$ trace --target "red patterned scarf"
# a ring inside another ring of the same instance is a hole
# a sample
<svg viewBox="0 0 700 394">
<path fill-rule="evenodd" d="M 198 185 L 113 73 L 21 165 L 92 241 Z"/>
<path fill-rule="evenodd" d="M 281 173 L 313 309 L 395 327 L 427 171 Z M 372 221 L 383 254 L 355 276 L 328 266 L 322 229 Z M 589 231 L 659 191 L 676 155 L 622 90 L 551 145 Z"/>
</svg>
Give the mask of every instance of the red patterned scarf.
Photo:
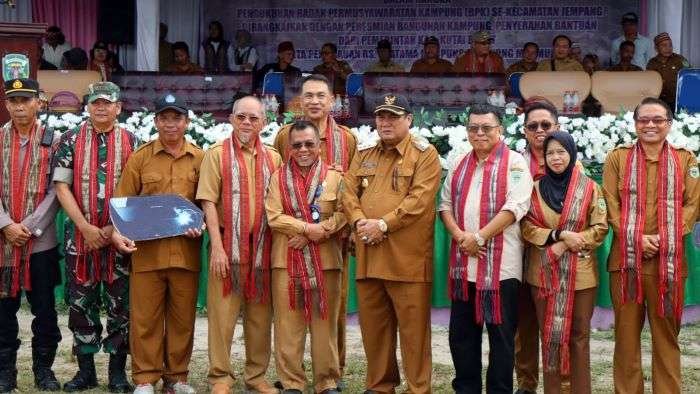
<svg viewBox="0 0 700 394">
<path fill-rule="evenodd" d="M 290 309 L 297 309 L 302 303 L 306 322 L 311 321 L 313 304 L 318 304 L 320 315 L 323 320 L 327 317 L 327 301 L 319 245 L 314 242 L 310 242 L 302 249 L 287 248 L 287 269 L 289 277 L 289 289 Z M 295 161 L 291 160 L 279 170 L 279 186 L 283 209 L 285 214 L 302 220 L 307 223 L 314 223 L 311 208 L 320 194 L 322 186 L 328 171 L 328 166 L 319 159 L 310 169 L 309 173 L 305 177 Z M 301 294 L 303 298 L 297 302 L 297 294 Z"/>
<path fill-rule="evenodd" d="M 37 121 L 30 131 L 23 161 L 20 166 L 20 133 L 13 127 L 12 122 L 8 122 L 0 131 L 0 173 L 3 177 L 0 181 L 0 198 L 4 209 L 15 223 L 19 223 L 26 217 L 32 214 L 44 198 L 47 188 L 47 172 L 51 155 L 51 147 L 41 146 L 43 128 L 41 124 Z M 20 289 L 31 290 L 31 283 L 29 262 L 32 251 L 33 238 L 29 239 L 22 247 L 15 247 L 6 241 L 0 233 L 0 242 L 2 249 L 0 256 L 0 298 L 11 297 L 16 297 Z"/>
<path fill-rule="evenodd" d="M 350 164 L 350 160 L 348 152 L 348 139 L 346 134 L 343 129 L 338 126 L 333 117 L 329 115 L 327 119 L 327 126 L 325 132 L 325 163 L 332 166 L 339 165 L 342 167 L 342 172 L 346 172 L 348 169 Z"/>
<path fill-rule="evenodd" d="M 483 63 L 478 61 L 478 57 L 473 50 L 469 49 L 465 54 L 466 60 L 465 70 L 461 70 L 460 72 L 478 73 L 491 73 L 495 71 L 496 64 L 495 63 L 491 52 L 487 55 Z"/>
<path fill-rule="evenodd" d="M 478 258 L 475 307 L 477 323 L 485 322 L 493 324 L 501 324 L 500 281 L 500 268 L 502 259 L 504 240 L 503 234 L 499 233 L 485 244 L 486 252 L 484 256 Z M 479 225 L 480 229 L 487 224 L 498 214 L 506 200 L 509 158 L 510 152 L 505 144 L 501 143 L 494 148 L 484 163 L 482 186 L 480 200 Z M 477 155 L 472 151 L 460 162 L 453 175 L 451 186 L 453 209 L 453 213 L 460 229 L 464 232 L 464 222 L 467 197 L 477 165 Z M 451 298 L 466 301 L 468 297 L 468 256 L 460 252 L 457 242 L 453 239 L 451 243 L 448 287 Z"/>
<path fill-rule="evenodd" d="M 223 141 L 222 164 L 222 191 L 224 223 L 224 246 L 231 263 L 231 280 L 224 282 L 223 295 L 226 296 L 234 291 L 250 301 L 265 302 L 269 299 L 271 235 L 264 212 L 264 201 L 271 176 L 275 169 L 271 157 L 259 139 L 255 143 L 255 201 L 252 201 L 249 193 L 248 172 L 242 148 L 237 137 L 232 136 Z M 255 214 L 251 228 L 250 204 L 253 204 Z"/>
<path fill-rule="evenodd" d="M 111 198 L 124 166 L 132 151 L 131 139 L 128 132 L 117 125 L 107 134 L 107 155 L 106 160 L 107 168 L 104 189 L 104 205 L 100 216 L 98 212 L 98 196 L 100 186 L 98 178 L 99 154 L 98 132 L 94 131 L 91 122 L 85 121 L 76 135 L 73 180 L 73 192 L 76 201 L 87 222 L 100 228 L 105 227 L 109 222 L 109 212 L 108 203 Z M 116 258 L 116 249 L 110 245 L 106 247 L 107 278 L 102 278 L 100 263 L 102 250 L 87 251 L 84 238 L 76 227 L 75 232 L 75 242 L 77 255 L 76 262 L 76 280 L 81 284 L 90 281 L 99 281 L 105 279 L 111 284 L 113 280 L 114 265 Z M 93 270 L 88 278 L 87 259 L 88 254 L 92 257 Z"/>
<path fill-rule="evenodd" d="M 684 188 L 679 156 L 665 141 L 659 156 L 659 169 L 657 179 L 657 223 L 660 240 L 659 259 L 658 313 L 661 317 L 673 314 L 679 321 L 682 313 L 681 293 L 682 289 L 681 267 L 684 256 L 682 211 Z M 626 167 L 621 194 L 621 232 L 620 237 L 622 260 L 621 266 L 622 286 L 622 298 L 624 302 L 631 300 L 642 304 L 641 280 L 642 276 L 642 240 L 646 215 L 646 195 L 647 191 L 646 154 L 642 146 L 637 142 L 627 156 Z"/>
<path fill-rule="evenodd" d="M 540 252 L 540 261 L 541 267 L 539 289 L 539 297 L 546 299 L 546 307 L 542 348 L 543 366 L 548 371 L 561 371 L 561 375 L 570 375 L 570 339 L 575 288 L 575 281 L 578 258 L 578 254 L 567 251 L 558 259 L 553 253 L 550 246 Z M 581 232 L 584 227 L 588 217 L 581 212 L 588 212 L 592 199 L 595 187 L 594 182 L 585 176 L 578 167 L 574 167 L 569 183 L 559 222 L 556 229 L 562 231 Z M 539 227 L 548 228 L 537 191 L 533 190 L 531 207 L 527 219 Z"/>
<path fill-rule="evenodd" d="M 529 166 L 529 170 L 534 181 L 538 180 L 544 176 L 545 174 L 544 170 L 542 166 L 540 166 L 539 162 L 528 146 L 523 154 L 524 157 Z"/>
</svg>

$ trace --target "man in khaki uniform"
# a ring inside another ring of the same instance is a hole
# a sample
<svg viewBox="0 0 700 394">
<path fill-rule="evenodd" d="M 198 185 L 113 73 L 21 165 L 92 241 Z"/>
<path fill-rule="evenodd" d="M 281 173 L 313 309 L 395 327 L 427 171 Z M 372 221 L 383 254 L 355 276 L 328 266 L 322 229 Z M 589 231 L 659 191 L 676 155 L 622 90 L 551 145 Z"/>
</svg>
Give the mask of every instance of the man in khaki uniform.
<svg viewBox="0 0 700 394">
<path fill-rule="evenodd" d="M 343 205 L 349 223 L 354 231 L 357 261 L 356 273 L 360 323 L 367 362 L 366 388 L 368 393 L 392 393 L 401 382 L 396 357 L 396 329 L 399 331 L 403 367 L 409 393 L 431 393 L 430 297 L 432 277 L 433 236 L 435 215 L 435 196 L 442 176 L 437 150 L 426 141 L 409 134 L 412 117 L 406 98 L 389 94 L 375 110 L 376 122 L 381 141 L 369 146 L 361 147 L 344 179 Z"/>
<path fill-rule="evenodd" d="M 661 99 L 647 98 L 636 109 L 634 115 L 636 132 L 639 138 L 636 144 L 618 147 L 608 154 L 603 170 L 603 191 L 608 207 L 608 219 L 614 235 L 608 267 L 615 318 L 615 345 L 613 369 L 615 391 L 619 393 L 644 393 L 644 379 L 642 371 L 640 334 L 646 318 L 651 326 L 652 374 L 652 388 L 654 393 L 681 393 L 680 351 L 678 341 L 684 297 L 684 286 L 688 271 L 686 259 L 683 255 L 683 237 L 691 232 L 700 202 L 700 173 L 694 153 L 670 146 L 666 138 L 671 128 L 673 112 Z M 658 206 L 667 206 L 667 212 L 659 212 Z"/>
<path fill-rule="evenodd" d="M 369 66 L 366 70 L 366 72 L 390 72 L 401 73 L 405 71 L 403 65 L 396 63 L 392 61 L 392 45 L 390 41 L 386 39 L 378 41 L 376 50 L 379 60 Z"/>
<path fill-rule="evenodd" d="M 192 352 L 200 262 L 201 229 L 189 229 L 185 235 L 181 236 L 135 243 L 114 230 L 112 234 L 112 242 L 120 253 L 131 253 L 131 268 L 129 286 L 129 299 L 137 301 L 130 303 L 130 322 L 129 341 L 132 359 L 132 379 L 137 386 L 134 394 L 153 394 L 155 383 L 162 378 L 166 389 L 178 393 L 194 393 L 194 389 L 187 384 L 188 367 Z M 177 194 L 193 202 L 204 152 L 183 138 L 189 122 L 186 105 L 172 94 L 166 94 L 156 104 L 155 126 L 159 134 L 157 139 L 142 146 L 129 157 L 114 195 L 118 197 L 124 197 L 161 194 Z"/>
<path fill-rule="evenodd" d="M 411 73 L 451 73 L 453 65 L 450 61 L 440 58 L 440 44 L 438 38 L 434 36 L 429 36 L 424 41 L 423 57 L 414 62 L 410 70 Z"/>
<path fill-rule="evenodd" d="M 274 150 L 263 146 L 258 135 L 265 125 L 265 117 L 262 103 L 257 98 L 250 96 L 236 101 L 229 119 L 233 127 L 232 135 L 206 152 L 201 169 L 201 177 L 197 192 L 197 200 L 201 201 L 209 231 L 211 243 L 207 294 L 209 362 L 209 381 L 212 386 L 212 393 L 228 393 L 234 382 L 230 359 L 230 352 L 234 329 L 239 316 L 243 314 L 244 336 L 246 355 L 244 378 L 246 388 L 261 393 L 276 393 L 277 391 L 265 378 L 271 355 L 272 306 L 270 300 L 270 234 L 264 211 L 264 197 L 273 173 L 281 165 L 281 158 Z"/>
<path fill-rule="evenodd" d="M 275 347 L 276 369 L 286 393 L 301 393 L 305 391 L 306 379 L 303 364 L 304 349 L 307 326 L 311 336 L 311 353 L 315 392 L 327 394 L 338 393 L 337 380 L 340 376 L 337 346 L 337 325 L 340 300 L 341 272 L 343 268 L 343 245 L 345 240 L 340 231 L 345 227 L 346 221 L 341 207 L 342 173 L 332 169 L 320 159 L 320 132 L 309 121 L 298 121 L 292 125 L 289 135 L 292 157 L 273 175 L 266 200 L 266 208 L 269 224 L 273 231 L 272 264 L 272 292 L 275 314 Z M 303 196 L 303 201 L 297 200 L 297 196 Z"/>
<path fill-rule="evenodd" d="M 312 75 L 303 80 L 301 97 L 304 119 L 311 122 L 320 132 L 320 156 L 323 161 L 337 171 L 343 173 L 347 171 L 356 152 L 357 146 L 356 138 L 348 128 L 337 124 L 330 114 L 333 101 L 329 81 L 322 75 Z M 345 344 L 346 330 L 346 312 L 348 285 L 348 263 L 349 254 L 347 250 L 348 241 L 344 243 L 343 256 L 342 282 L 340 296 L 341 297 L 337 324 L 338 332 L 337 336 L 340 368 L 340 376 L 343 376 L 346 354 Z M 285 162 L 289 160 L 289 131 L 292 125 L 285 125 L 279 131 L 275 140 L 275 147 L 282 156 Z M 338 382 L 341 387 L 343 382 Z M 344 234 L 346 239 L 348 234 Z"/>
<path fill-rule="evenodd" d="M 657 35 L 654 39 L 654 44 L 658 55 L 654 57 L 647 64 L 647 70 L 657 71 L 661 76 L 663 84 L 661 93 L 659 98 L 668 104 L 672 110 L 675 110 L 676 93 L 678 72 L 683 68 L 691 67 L 689 63 L 682 55 L 673 52 L 673 43 L 668 33 L 664 32 Z"/>
<path fill-rule="evenodd" d="M 539 63 L 536 71 L 584 71 L 583 66 L 576 60 L 570 56 L 570 51 L 572 43 L 571 39 L 565 35 L 557 35 L 552 42 L 552 58 L 543 60 Z"/>
<path fill-rule="evenodd" d="M 532 42 L 528 42 L 523 46 L 522 53 L 522 59 L 519 61 L 510 65 L 505 72 L 507 77 L 509 78 L 511 74 L 518 72 L 526 73 L 525 72 L 535 71 L 538 65 L 537 61 L 538 55 L 539 47 L 536 43 Z"/>
<path fill-rule="evenodd" d="M 313 70 L 314 74 L 320 74 L 326 76 L 333 84 L 333 90 L 334 94 L 340 94 L 344 95 L 346 92 L 346 81 L 349 74 L 354 73 L 349 63 L 343 60 L 337 59 L 337 46 L 331 42 L 326 42 L 321 48 L 320 52 L 322 63 L 315 66 Z"/>
</svg>

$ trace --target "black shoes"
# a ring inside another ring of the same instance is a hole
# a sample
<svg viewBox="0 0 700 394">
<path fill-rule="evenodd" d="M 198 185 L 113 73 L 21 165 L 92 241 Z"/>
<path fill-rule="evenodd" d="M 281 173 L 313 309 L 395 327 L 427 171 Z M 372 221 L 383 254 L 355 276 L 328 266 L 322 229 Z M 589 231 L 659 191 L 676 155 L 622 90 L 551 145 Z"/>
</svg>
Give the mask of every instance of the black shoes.
<svg viewBox="0 0 700 394">
<path fill-rule="evenodd" d="M 35 386 L 42 391 L 61 391 L 61 386 L 51 369 L 55 358 L 56 353 L 55 349 L 32 348 L 32 356 L 33 364 L 32 368 L 34 375 Z"/>
<path fill-rule="evenodd" d="M 125 354 L 110 354 L 108 372 L 108 377 L 109 381 L 108 386 L 108 390 L 113 393 L 128 393 L 133 391 L 134 387 L 128 381 L 125 371 L 125 367 L 127 355 Z"/>
<path fill-rule="evenodd" d="M 16 378 L 17 374 L 16 365 L 16 350 L 2 350 L 0 353 L 0 393 L 9 393 L 16 388 Z"/>
<path fill-rule="evenodd" d="M 91 389 L 97 387 L 97 380 L 94 361 L 94 354 L 82 354 L 77 356 L 79 368 L 73 379 L 65 383 L 63 387 L 63 391 L 68 392 L 76 392 Z"/>
</svg>

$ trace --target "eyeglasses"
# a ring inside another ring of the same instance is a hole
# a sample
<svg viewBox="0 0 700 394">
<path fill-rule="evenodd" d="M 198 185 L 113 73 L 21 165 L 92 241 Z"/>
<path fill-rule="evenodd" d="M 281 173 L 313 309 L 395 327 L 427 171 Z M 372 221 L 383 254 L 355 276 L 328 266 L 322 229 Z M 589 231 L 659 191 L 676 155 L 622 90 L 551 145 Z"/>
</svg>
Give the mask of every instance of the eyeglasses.
<svg viewBox="0 0 700 394">
<path fill-rule="evenodd" d="M 666 118 L 658 117 L 654 117 L 656 118 L 639 118 L 635 120 L 636 124 L 641 125 L 646 125 L 650 122 L 651 122 L 656 126 L 661 126 L 666 123 L 670 122 L 670 119 Z"/>
<path fill-rule="evenodd" d="M 493 131 L 498 129 L 501 126 L 497 125 L 467 125 L 467 127 L 468 133 L 472 134 L 476 134 L 480 131 L 479 130 L 483 131 L 484 134 L 489 134 Z"/>
<path fill-rule="evenodd" d="M 291 144 L 291 148 L 295 150 L 298 150 L 302 148 L 302 147 L 306 147 L 308 149 L 312 149 L 316 147 L 317 143 L 312 141 L 307 141 L 303 142 L 298 142 Z"/>
<path fill-rule="evenodd" d="M 546 132 L 550 130 L 554 125 L 552 122 L 544 120 L 545 121 L 538 122 L 534 121 L 529 123 L 525 125 L 526 130 L 531 132 L 535 132 L 540 128 L 544 131 Z"/>
<path fill-rule="evenodd" d="M 243 122 L 247 119 L 252 123 L 254 124 L 259 122 L 260 121 L 260 117 L 253 115 L 240 114 L 236 114 L 235 116 L 234 114 L 235 119 L 239 122 Z"/>
</svg>

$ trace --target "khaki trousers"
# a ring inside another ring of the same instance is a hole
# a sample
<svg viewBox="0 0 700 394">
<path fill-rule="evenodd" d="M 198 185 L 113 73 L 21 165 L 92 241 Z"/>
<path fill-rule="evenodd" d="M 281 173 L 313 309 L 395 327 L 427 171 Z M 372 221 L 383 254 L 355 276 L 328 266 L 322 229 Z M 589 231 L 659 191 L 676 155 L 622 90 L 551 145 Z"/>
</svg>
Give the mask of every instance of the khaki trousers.
<svg viewBox="0 0 700 394">
<path fill-rule="evenodd" d="M 431 372 L 432 368 L 430 312 L 431 292 L 432 284 L 421 282 L 401 282 L 376 279 L 363 279 L 356 282 L 359 305 L 359 318 L 367 364 L 366 389 L 381 393 L 394 393 L 396 386 L 400 385 L 400 376 L 396 357 L 397 337 L 397 328 L 401 343 L 401 357 L 408 388 L 407 392 L 416 394 L 431 393 Z"/>
<path fill-rule="evenodd" d="M 199 273 L 179 268 L 169 268 L 167 269 L 145 272 L 131 272 L 129 293 L 130 301 L 130 324 L 129 337 L 132 365 L 132 377 L 135 384 L 155 383 L 162 378 L 165 383 L 173 383 L 187 380 L 189 364 L 192 352 Z"/>
<path fill-rule="evenodd" d="M 644 393 L 641 359 L 641 344 L 640 335 L 646 318 L 649 322 L 651 331 L 652 363 L 652 389 L 654 393 L 672 394 L 681 392 L 681 379 L 680 350 L 678 342 L 678 336 L 680 329 L 680 322 L 674 316 L 660 317 L 658 313 L 658 277 L 649 275 L 642 275 L 642 285 L 643 301 L 642 305 L 632 302 L 622 303 L 621 294 L 621 276 L 620 271 L 610 272 L 611 294 L 615 315 L 615 346 L 613 367 L 615 392 L 623 394 L 631 393 L 640 394 Z M 684 294 L 682 289 L 681 294 L 681 302 L 683 302 Z M 679 285 L 684 288 L 684 279 Z"/>
<path fill-rule="evenodd" d="M 518 319 L 517 328 L 515 336 L 515 369 L 519 389 L 535 392 L 538 384 L 539 348 L 539 331 L 537 317 L 530 284 L 523 281 L 519 289 L 518 310 Z"/>
<path fill-rule="evenodd" d="M 291 310 L 288 289 L 289 277 L 286 269 L 273 269 L 272 277 L 275 335 L 275 355 L 277 375 L 285 389 L 295 389 L 304 392 L 306 387 L 306 376 L 303 367 L 303 362 L 307 328 L 310 332 L 311 340 L 311 354 L 314 383 L 314 389 L 317 394 L 328 389 L 335 389 L 337 385 L 336 380 L 340 377 L 336 334 L 338 330 L 337 325 L 340 296 L 341 270 L 323 270 L 328 306 L 328 317 L 322 320 L 315 310 L 310 323 L 305 322 L 303 309 Z"/>
<path fill-rule="evenodd" d="M 591 394 L 590 359 L 590 324 L 596 300 L 596 287 L 587 289 L 574 291 L 574 299 L 570 339 L 570 376 L 564 377 L 558 372 L 548 372 L 543 367 L 543 384 L 545 394 L 557 394 L 565 392 L 570 392 L 576 394 Z M 545 337 L 543 331 L 545 320 L 546 300 L 537 297 L 538 288 L 532 285 L 531 294 L 535 304 L 536 314 L 540 329 L 541 337 Z"/>
<path fill-rule="evenodd" d="M 346 329 L 347 307 L 349 280 L 349 253 L 346 245 L 343 252 L 343 268 L 341 274 L 339 310 L 337 321 L 337 347 L 339 359 L 340 377 L 343 377 L 346 360 Z M 350 243 L 349 238 L 344 243 Z"/>
<path fill-rule="evenodd" d="M 208 323 L 208 342 L 210 367 L 208 377 L 210 384 L 225 383 L 231 388 L 235 381 L 230 361 L 231 355 L 231 348 L 235 325 L 240 315 L 243 314 L 243 327 L 246 358 L 244 372 L 244 380 L 247 388 L 262 392 L 275 392 L 265 378 L 271 355 L 271 339 L 272 309 L 271 304 L 249 303 L 240 295 L 233 293 L 223 297 L 223 281 L 210 272 L 208 278 L 207 301 Z"/>
</svg>

